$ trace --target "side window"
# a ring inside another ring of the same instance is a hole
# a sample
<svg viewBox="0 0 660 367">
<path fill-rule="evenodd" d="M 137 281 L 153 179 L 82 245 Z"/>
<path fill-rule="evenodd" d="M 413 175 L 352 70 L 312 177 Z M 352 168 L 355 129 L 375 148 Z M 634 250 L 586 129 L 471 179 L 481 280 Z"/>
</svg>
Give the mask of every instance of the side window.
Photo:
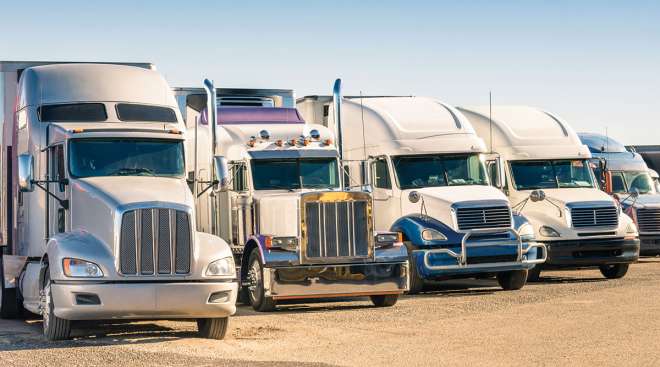
<svg viewBox="0 0 660 367">
<path fill-rule="evenodd" d="M 372 162 L 372 171 L 373 183 L 375 187 L 379 188 L 388 189 L 392 188 L 391 184 L 388 170 L 387 161 L 383 158 L 379 158 Z"/>
<path fill-rule="evenodd" d="M 486 162 L 486 166 L 489 179 L 491 185 L 495 185 L 497 181 L 498 172 L 497 171 L 497 165 L 496 161 L 492 160 L 490 160 Z"/>
<path fill-rule="evenodd" d="M 247 190 L 247 174 L 246 176 L 247 171 L 245 162 L 234 163 L 231 167 L 232 183 L 232 190 L 238 192 Z"/>
<path fill-rule="evenodd" d="M 63 145 L 60 144 L 52 147 L 51 150 L 52 163 L 51 168 L 51 179 L 56 180 L 65 179 L 65 165 L 64 152 Z M 60 192 L 64 192 L 64 186 L 60 184 L 59 189 Z"/>
<path fill-rule="evenodd" d="M 624 179 L 622 174 L 620 173 L 613 173 L 612 176 L 612 191 L 615 193 L 619 193 L 626 192 Z"/>
</svg>

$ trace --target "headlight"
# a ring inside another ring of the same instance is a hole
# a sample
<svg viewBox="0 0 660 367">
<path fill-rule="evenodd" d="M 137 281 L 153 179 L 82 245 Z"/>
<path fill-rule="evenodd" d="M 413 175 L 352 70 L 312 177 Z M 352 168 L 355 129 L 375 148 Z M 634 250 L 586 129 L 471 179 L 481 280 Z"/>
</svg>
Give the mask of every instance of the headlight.
<svg viewBox="0 0 660 367">
<path fill-rule="evenodd" d="M 560 237 L 560 234 L 554 229 L 550 227 L 546 226 L 542 226 L 539 228 L 539 232 L 541 236 L 548 237 Z"/>
<path fill-rule="evenodd" d="M 266 247 L 270 249 L 274 247 L 279 248 L 286 250 L 293 251 L 297 250 L 298 246 L 298 237 L 266 237 L 265 242 Z"/>
<path fill-rule="evenodd" d="M 375 238 L 376 242 L 376 246 L 382 247 L 385 246 L 390 246 L 402 242 L 402 233 L 398 232 L 393 232 L 389 233 L 380 233 L 376 234 Z"/>
<path fill-rule="evenodd" d="M 535 236 L 534 230 L 532 225 L 528 223 L 525 223 L 519 228 L 518 233 L 522 240 L 533 240 Z"/>
<path fill-rule="evenodd" d="M 426 241 L 445 241 L 448 239 L 445 235 L 438 231 L 433 229 L 426 229 L 422 231 L 422 239 Z"/>
<path fill-rule="evenodd" d="M 566 223 L 569 228 L 572 227 L 572 221 L 571 210 L 568 208 L 564 208 L 564 212 L 566 220 Z"/>
<path fill-rule="evenodd" d="M 208 266 L 206 272 L 206 276 L 232 276 L 232 277 L 236 275 L 236 271 L 233 257 L 228 257 L 211 262 Z"/>
<path fill-rule="evenodd" d="M 73 258 L 64 258 L 62 262 L 63 270 L 65 276 L 70 277 L 98 278 L 103 277 L 103 273 L 99 266 L 95 263 L 79 259 Z"/>
</svg>

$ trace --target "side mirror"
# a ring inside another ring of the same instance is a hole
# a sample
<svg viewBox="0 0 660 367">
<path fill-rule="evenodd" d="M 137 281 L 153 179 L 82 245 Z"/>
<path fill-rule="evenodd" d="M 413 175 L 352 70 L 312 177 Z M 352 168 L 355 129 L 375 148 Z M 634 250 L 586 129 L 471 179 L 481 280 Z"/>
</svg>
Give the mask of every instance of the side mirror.
<svg viewBox="0 0 660 367">
<path fill-rule="evenodd" d="M 34 163 L 32 155 L 28 154 L 22 154 L 17 157 L 18 171 L 18 184 L 20 192 L 30 192 L 34 191 L 33 176 L 34 178 Z"/>
<path fill-rule="evenodd" d="M 613 182 L 612 175 L 611 171 L 604 170 L 603 173 L 604 191 L 609 194 L 613 194 Z"/>
<path fill-rule="evenodd" d="M 219 187 L 219 191 L 228 191 L 230 182 L 230 177 L 228 163 L 227 159 L 223 156 L 214 156 L 214 168 L 215 177 L 214 177 L 217 182 Z"/>
<path fill-rule="evenodd" d="M 499 189 L 503 189 L 505 185 L 505 168 L 504 162 L 503 162 L 501 157 L 497 157 L 495 160 L 495 167 L 496 171 L 493 178 L 493 185 Z"/>
<path fill-rule="evenodd" d="M 530 196 L 530 200 L 533 202 L 537 202 L 545 200 L 546 196 L 544 191 L 542 190 L 535 190 L 531 192 Z"/>
<path fill-rule="evenodd" d="M 630 194 L 632 198 L 636 198 L 635 199 L 639 197 L 640 193 L 640 192 L 639 188 L 636 187 L 632 189 L 632 193 Z"/>
<path fill-rule="evenodd" d="M 368 192 L 372 192 L 373 190 L 371 182 L 370 168 L 370 162 L 367 160 L 360 162 L 360 167 L 361 181 L 362 189 L 367 191 Z"/>
</svg>

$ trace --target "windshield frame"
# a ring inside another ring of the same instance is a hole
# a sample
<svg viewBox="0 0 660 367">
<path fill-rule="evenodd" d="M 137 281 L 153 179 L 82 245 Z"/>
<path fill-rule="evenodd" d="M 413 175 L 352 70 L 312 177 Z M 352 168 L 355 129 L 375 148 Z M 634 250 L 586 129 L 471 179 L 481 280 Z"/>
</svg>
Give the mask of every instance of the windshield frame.
<svg viewBox="0 0 660 367">
<path fill-rule="evenodd" d="M 89 137 L 78 137 L 69 139 L 66 143 L 66 150 L 65 155 L 66 163 L 66 167 L 69 177 L 73 179 L 78 179 L 100 177 L 146 177 L 169 178 L 181 179 L 185 178 L 186 172 L 185 140 L 180 139 L 163 138 L 149 137 L 122 137 L 118 136 L 106 137 L 91 136 Z M 84 176 L 76 175 L 72 169 L 72 162 L 73 156 L 71 146 L 74 143 L 78 141 L 95 141 L 128 140 L 160 142 L 176 143 L 180 145 L 181 149 L 183 168 L 181 174 L 171 175 L 156 174 L 150 175 L 96 175 Z"/>
<path fill-rule="evenodd" d="M 428 187 L 446 187 L 469 186 L 473 185 L 478 186 L 490 186 L 490 181 L 482 153 L 469 152 L 471 153 L 441 153 L 419 154 L 406 154 L 389 156 L 390 165 L 398 190 L 413 190 Z M 476 156 L 480 163 L 484 177 L 484 183 L 450 184 L 447 180 L 448 175 L 445 168 L 444 175 L 446 183 L 445 185 L 439 185 L 415 187 L 402 187 L 400 182 L 399 173 L 395 161 L 396 159 L 405 158 L 414 158 L 435 157 L 441 160 L 449 159 L 459 157 L 463 157 L 467 160 L 470 156 Z"/>
<path fill-rule="evenodd" d="M 339 165 L 339 161 L 337 157 L 310 157 L 300 156 L 302 157 L 262 158 L 253 158 L 249 160 L 249 184 L 254 191 L 273 191 L 277 190 L 292 191 L 308 189 L 315 190 L 335 190 L 342 189 Z M 284 162 L 285 161 L 295 161 L 298 177 L 300 177 L 301 167 L 301 161 L 321 161 L 331 163 L 333 163 L 335 180 L 336 184 L 335 187 L 329 184 L 324 187 L 307 187 L 303 184 L 301 188 L 299 180 L 297 185 L 292 187 L 272 187 L 264 188 L 255 186 L 255 173 L 257 170 L 255 167 L 255 163 L 263 164 L 262 163 Z"/>
<path fill-rule="evenodd" d="M 598 185 L 598 181 L 590 165 L 590 160 L 581 158 L 564 158 L 562 159 L 541 159 L 519 160 L 509 160 L 507 166 L 511 180 L 511 185 L 514 190 L 519 191 L 531 191 L 535 190 L 558 189 L 573 189 L 577 188 L 584 189 L 599 189 Z M 554 166 L 553 162 L 559 162 L 561 161 L 582 161 L 588 172 L 591 182 L 591 186 L 587 187 L 586 186 L 572 187 L 561 186 L 555 176 L 556 187 L 547 187 L 525 188 L 519 188 L 513 170 L 513 164 L 520 162 L 550 162 L 554 170 Z"/>
</svg>

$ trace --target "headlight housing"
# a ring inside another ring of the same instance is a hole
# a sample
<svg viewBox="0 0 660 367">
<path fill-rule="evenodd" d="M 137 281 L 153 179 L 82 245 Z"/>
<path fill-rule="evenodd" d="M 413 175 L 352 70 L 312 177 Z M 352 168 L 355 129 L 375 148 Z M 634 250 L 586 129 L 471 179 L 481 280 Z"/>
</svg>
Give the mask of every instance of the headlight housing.
<svg viewBox="0 0 660 367">
<path fill-rule="evenodd" d="M 103 277 L 103 273 L 99 266 L 95 263 L 84 260 L 73 258 L 64 258 L 62 261 L 63 272 L 65 276 L 69 277 L 84 278 L 98 278 Z"/>
<path fill-rule="evenodd" d="M 532 241 L 535 239 L 535 235 L 533 227 L 530 223 L 526 223 L 519 227 L 518 233 L 522 240 L 525 241 Z"/>
<path fill-rule="evenodd" d="M 553 227 L 545 226 L 541 226 L 539 229 L 539 234 L 544 237 L 560 237 L 560 236 L 559 232 L 552 228 Z"/>
<path fill-rule="evenodd" d="M 211 262 L 208 266 L 205 273 L 206 276 L 216 276 L 235 277 L 236 273 L 235 265 L 233 257 L 227 257 Z"/>
<path fill-rule="evenodd" d="M 376 233 L 375 238 L 376 246 L 379 247 L 392 246 L 398 243 L 400 244 L 402 241 L 402 233 L 398 232 L 385 232 L 383 233 Z"/>
<path fill-rule="evenodd" d="M 423 240 L 428 241 L 445 241 L 448 239 L 445 235 L 438 231 L 433 229 L 425 229 L 424 231 L 423 229 L 421 236 Z"/>
<path fill-rule="evenodd" d="M 267 249 L 274 248 L 278 248 L 290 251 L 294 251 L 298 249 L 299 241 L 297 237 L 275 237 L 267 236 L 265 239 L 265 245 Z"/>
</svg>

